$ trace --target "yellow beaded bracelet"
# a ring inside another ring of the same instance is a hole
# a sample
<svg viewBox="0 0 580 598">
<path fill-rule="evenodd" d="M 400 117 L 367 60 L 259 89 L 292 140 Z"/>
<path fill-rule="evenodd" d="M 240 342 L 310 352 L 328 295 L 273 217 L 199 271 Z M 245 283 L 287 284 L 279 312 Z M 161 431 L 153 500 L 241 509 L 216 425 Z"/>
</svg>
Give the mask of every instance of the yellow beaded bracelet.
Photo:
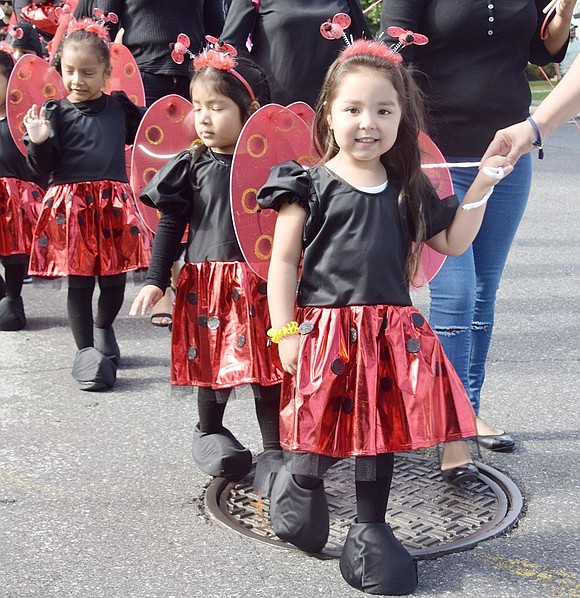
<svg viewBox="0 0 580 598">
<path fill-rule="evenodd" d="M 291 321 L 279 329 L 272 329 L 272 328 L 267 331 L 267 335 L 273 343 L 277 344 L 282 338 L 290 335 L 299 334 L 299 327 L 297 321 Z"/>
</svg>

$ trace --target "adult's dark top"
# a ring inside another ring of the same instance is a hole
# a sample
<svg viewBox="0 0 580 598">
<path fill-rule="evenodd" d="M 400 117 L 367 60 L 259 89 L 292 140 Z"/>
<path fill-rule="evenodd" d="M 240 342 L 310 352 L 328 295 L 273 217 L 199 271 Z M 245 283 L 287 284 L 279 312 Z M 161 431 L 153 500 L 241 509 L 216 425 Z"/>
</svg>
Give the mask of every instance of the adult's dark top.
<svg viewBox="0 0 580 598">
<path fill-rule="evenodd" d="M 99 99 L 74 104 L 66 99 L 45 101 L 46 115 L 51 125 L 51 133 L 48 139 L 40 144 L 32 144 L 26 134 L 23 138 L 27 146 L 27 159 L 30 167 L 39 174 L 50 174 L 50 184 L 62 184 L 89 181 L 108 180 L 128 182 L 125 161 L 125 144 L 132 145 L 144 109 L 134 105 L 123 92 L 113 92 L 112 96 L 103 93 Z"/>
<path fill-rule="evenodd" d="M 231 215 L 229 183 L 232 159 L 231 155 L 214 153 L 207 149 L 191 167 L 190 151 L 184 151 L 167 162 L 154 176 L 141 193 L 140 200 L 161 212 L 146 281 L 162 289 L 167 287 L 170 269 L 179 246 L 185 227 L 189 225 L 185 256 L 185 262 L 222 261 L 245 261 L 237 240 Z"/>
<path fill-rule="evenodd" d="M 379 193 L 369 193 L 358 190 L 322 165 L 307 170 L 295 162 L 286 162 L 272 168 L 268 180 L 258 193 L 257 199 L 261 207 L 279 210 L 284 203 L 297 203 L 308 212 L 304 227 L 303 240 L 304 254 L 297 298 L 298 306 L 337 307 L 351 305 L 412 305 L 405 265 L 413 240 L 412 227 L 401 212 L 398 203 L 400 187 L 395 177 L 390 176 L 386 189 Z M 440 202 L 433 188 L 421 201 L 426 221 L 426 238 L 430 238 L 449 226 L 459 203 L 454 195 Z"/>
<path fill-rule="evenodd" d="M 178 34 L 185 33 L 191 40 L 190 50 L 194 53 L 200 52 L 205 43 L 204 35 L 208 34 L 219 37 L 224 23 L 222 0 L 99 0 L 87 3 L 92 11 L 93 4 L 107 12 L 114 12 L 119 18 L 119 24 L 107 24 L 112 40 L 120 28 L 124 28 L 123 43 L 131 51 L 140 70 L 147 73 L 182 76 L 187 76 L 190 71 L 190 60 L 186 59 L 180 66 L 172 60 L 169 44 L 176 41 Z"/>
<path fill-rule="evenodd" d="M 417 81 L 427 96 L 429 133 L 446 156 L 481 156 L 497 130 L 523 120 L 529 115 L 531 96 L 525 72 L 528 61 L 540 65 L 558 61 L 565 54 L 566 46 L 558 56 L 551 56 L 540 39 L 539 29 L 544 16 L 541 11 L 549 0 L 525 0 L 493 1 L 493 15 L 486 0 L 382 0 L 381 30 L 393 25 L 424 34 L 429 38 L 429 44 L 405 48 L 401 55 L 418 70 Z"/>
<path fill-rule="evenodd" d="M 261 0 L 258 13 L 251 0 L 232 0 L 222 34 L 222 40 L 235 46 L 240 51 L 244 51 L 248 33 L 252 33 L 253 46 L 251 52 L 252 58 L 262 67 L 269 77 L 273 101 L 284 105 L 302 100 L 314 107 L 327 69 L 344 47 L 343 40 L 327 40 L 320 35 L 320 25 L 340 12 L 351 15 L 352 23 L 346 33 L 356 39 L 362 37 L 373 37 L 357 0 Z"/>
</svg>

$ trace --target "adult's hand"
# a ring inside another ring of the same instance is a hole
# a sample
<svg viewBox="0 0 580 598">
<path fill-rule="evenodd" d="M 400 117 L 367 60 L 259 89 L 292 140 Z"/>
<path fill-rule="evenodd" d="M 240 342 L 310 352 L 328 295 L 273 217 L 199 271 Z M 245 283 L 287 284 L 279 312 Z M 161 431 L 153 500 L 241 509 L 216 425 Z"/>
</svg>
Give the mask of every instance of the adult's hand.
<svg viewBox="0 0 580 598">
<path fill-rule="evenodd" d="M 518 160 L 522 155 L 535 149 L 533 142 L 537 137 L 531 125 L 527 120 L 497 131 L 492 141 L 485 152 L 482 158 L 482 163 L 492 156 L 505 156 L 512 165 L 516 164 Z"/>
</svg>

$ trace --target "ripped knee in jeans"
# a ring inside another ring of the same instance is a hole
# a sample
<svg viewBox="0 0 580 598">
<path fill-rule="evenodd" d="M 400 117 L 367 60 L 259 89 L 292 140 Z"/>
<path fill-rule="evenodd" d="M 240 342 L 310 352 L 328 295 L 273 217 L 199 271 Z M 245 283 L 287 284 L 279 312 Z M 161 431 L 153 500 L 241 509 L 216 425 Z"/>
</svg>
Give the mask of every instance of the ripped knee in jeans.
<svg viewBox="0 0 580 598">
<path fill-rule="evenodd" d="M 468 327 L 444 326 L 438 326 L 433 328 L 438 335 L 452 337 L 457 335 L 468 331 Z"/>
</svg>

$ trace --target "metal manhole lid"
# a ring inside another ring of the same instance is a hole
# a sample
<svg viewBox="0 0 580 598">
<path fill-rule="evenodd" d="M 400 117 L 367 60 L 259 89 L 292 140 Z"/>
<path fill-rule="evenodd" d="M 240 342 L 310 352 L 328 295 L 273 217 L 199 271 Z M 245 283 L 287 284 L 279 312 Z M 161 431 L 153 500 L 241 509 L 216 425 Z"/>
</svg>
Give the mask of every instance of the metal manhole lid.
<svg viewBox="0 0 580 598">
<path fill-rule="evenodd" d="M 415 453 L 401 453 L 396 455 L 394 473 L 386 519 L 397 536 L 414 558 L 427 559 L 473 548 L 481 541 L 488 540 L 508 531 L 517 521 L 523 509 L 523 498 L 517 486 L 504 474 L 482 463 L 476 463 L 480 472 L 479 479 L 459 488 L 448 484 L 440 477 L 438 460 Z M 222 478 L 215 478 L 209 485 L 206 492 L 206 506 L 212 516 L 222 523 L 242 534 L 264 542 L 295 550 L 295 547 L 278 539 L 270 527 L 268 500 L 259 498 L 253 490 L 253 468 L 249 475 L 239 482 L 230 482 Z M 355 519 L 354 460 L 345 459 L 330 468 L 324 478 L 330 517 L 330 535 L 321 557 L 339 558 L 350 524 Z"/>
</svg>

